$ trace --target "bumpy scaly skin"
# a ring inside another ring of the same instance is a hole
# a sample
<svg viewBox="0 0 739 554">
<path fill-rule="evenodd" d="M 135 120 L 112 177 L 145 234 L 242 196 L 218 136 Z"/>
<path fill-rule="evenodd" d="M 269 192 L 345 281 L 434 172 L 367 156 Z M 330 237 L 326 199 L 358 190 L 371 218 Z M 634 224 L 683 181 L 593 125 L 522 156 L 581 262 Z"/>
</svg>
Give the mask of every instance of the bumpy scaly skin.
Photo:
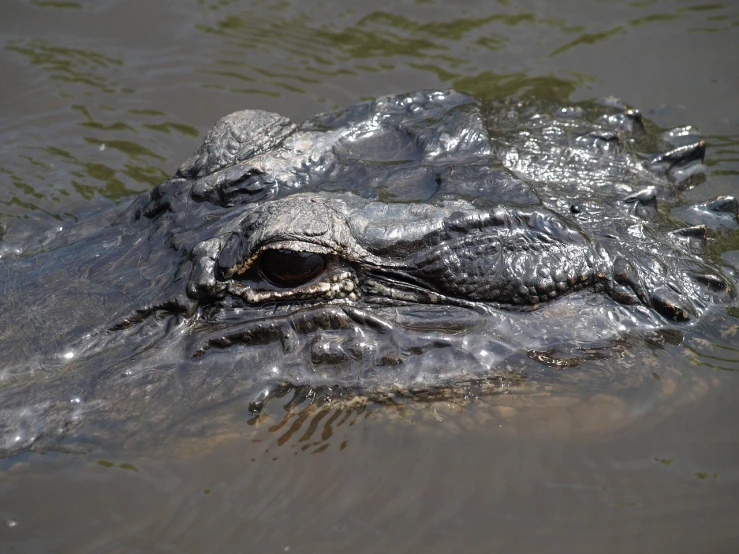
<svg viewBox="0 0 739 554">
<path fill-rule="evenodd" d="M 499 307 L 533 306 L 605 279 L 605 263 L 599 259 L 594 246 L 581 230 L 554 213 L 539 209 L 519 210 L 500 208 L 490 211 L 477 209 L 463 201 L 445 202 L 439 206 L 394 204 L 367 201 L 352 195 L 343 196 L 307 193 L 263 203 L 247 215 L 229 238 L 210 239 L 198 246 L 190 291 L 193 297 L 204 295 L 219 296 L 225 291 L 240 297 L 250 304 L 292 300 L 332 300 L 337 297 L 357 302 L 360 286 L 380 296 L 419 302 L 450 303 L 460 300 L 480 301 Z M 277 289 L 268 283 L 245 284 L 233 279 L 258 263 L 261 254 L 268 249 L 309 252 L 337 258 L 339 268 L 303 286 Z"/>
<path fill-rule="evenodd" d="M 224 234 L 201 243 L 193 250 L 196 264 L 188 290 L 193 299 L 221 298 L 225 291 L 251 304 L 292 301 L 403 301 L 516 309 L 534 306 L 587 287 L 627 304 L 642 302 L 670 319 L 683 320 L 698 315 L 717 291 L 728 291 L 729 283 L 685 249 L 676 249 L 666 239 L 635 237 L 632 230 L 657 218 L 657 196 L 671 193 L 676 178 L 685 179 L 703 156 L 705 144 L 698 140 L 641 160 L 634 154 L 638 137 L 645 134 L 641 113 L 633 109 L 600 114 L 595 124 L 585 120 L 582 108 L 561 108 L 550 114 L 530 113 L 532 125 L 521 130 L 521 112 L 532 109 L 512 102 L 496 110 L 455 93 L 420 93 L 415 96 L 383 99 L 356 109 L 357 122 L 349 115 L 320 117 L 288 133 L 285 120 L 259 112 L 233 114 L 219 123 L 199 152 L 180 170 L 180 175 L 205 175 L 192 186 L 192 198 L 228 205 L 245 202 L 241 221 L 227 225 Z M 231 278 L 257 263 L 266 249 L 310 252 L 336 258 L 343 271 L 339 284 L 324 276 L 304 285 L 284 290 L 263 282 L 240 283 Z M 433 177 L 434 186 L 428 203 L 379 202 L 349 193 L 291 193 L 296 189 L 323 189 L 325 184 L 350 180 L 355 173 L 369 183 L 384 178 L 426 186 Z M 351 165 L 361 152 L 370 160 L 408 156 L 413 167 L 389 171 L 379 164 Z M 278 143 L 243 146 L 233 140 L 262 125 L 264 141 L 278 135 Z M 736 210 L 736 200 L 729 198 L 703 207 L 704 218 Z M 664 264 L 659 248 L 671 249 L 677 263 Z M 235 175 L 236 184 L 218 175 L 224 165 Z M 681 272 L 690 265 L 700 278 Z M 231 152 L 247 150 L 241 161 Z M 701 227 L 679 233 L 706 233 Z M 708 280 L 710 292 L 695 283 Z M 337 127 L 325 130 L 326 120 Z M 152 204 L 160 205 L 155 192 Z"/>
<path fill-rule="evenodd" d="M 208 134 L 203 145 L 172 177 L 139 198 L 113 225 L 84 228 L 54 250 L 7 265 L 0 312 L 15 314 L 18 338 L 6 341 L 5 363 L 0 372 L 0 448 L 9 453 L 81 428 L 81 436 L 104 437 L 107 432 L 132 436 L 169 425 L 233 399 L 259 402 L 288 384 L 336 394 L 347 389 L 370 395 L 399 391 L 439 391 L 505 374 L 506 367 L 563 358 L 570 367 L 580 359 L 601 359 L 625 340 L 665 328 L 689 331 L 691 322 L 734 297 L 733 276 L 707 259 L 704 247 L 715 227 L 736 227 L 737 200 L 727 197 L 668 213 L 658 205 L 666 198 L 675 203 L 677 189 L 700 177 L 705 145 L 687 128 L 659 135 L 639 114 L 610 99 L 599 105 L 557 106 L 508 100 L 484 103 L 451 90 L 381 98 L 337 113 L 319 115 L 298 126 L 277 114 L 248 110 L 224 117 Z M 293 279 L 293 252 L 310 261 L 308 270 L 298 265 Z M 278 258 L 283 268 L 269 267 Z"/>
</svg>

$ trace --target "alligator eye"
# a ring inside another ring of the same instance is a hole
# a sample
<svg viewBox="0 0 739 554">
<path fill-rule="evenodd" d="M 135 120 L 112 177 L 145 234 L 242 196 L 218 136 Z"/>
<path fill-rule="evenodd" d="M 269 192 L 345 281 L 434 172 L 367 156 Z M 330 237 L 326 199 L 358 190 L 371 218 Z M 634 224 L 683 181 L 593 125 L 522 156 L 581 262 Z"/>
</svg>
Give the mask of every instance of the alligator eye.
<svg viewBox="0 0 739 554">
<path fill-rule="evenodd" d="M 325 261 L 323 256 L 317 254 L 287 250 L 267 250 L 261 254 L 259 270 L 263 277 L 274 284 L 282 286 L 295 286 L 303 284 L 311 280 L 321 273 L 325 267 Z"/>
</svg>

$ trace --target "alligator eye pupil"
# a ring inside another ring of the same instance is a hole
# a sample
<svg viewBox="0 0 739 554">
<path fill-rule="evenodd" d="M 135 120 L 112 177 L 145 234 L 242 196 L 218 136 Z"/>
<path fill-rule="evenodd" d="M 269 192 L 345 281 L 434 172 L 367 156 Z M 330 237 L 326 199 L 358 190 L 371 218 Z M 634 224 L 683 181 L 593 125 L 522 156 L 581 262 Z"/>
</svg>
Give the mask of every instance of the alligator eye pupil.
<svg viewBox="0 0 739 554">
<path fill-rule="evenodd" d="M 312 253 L 287 250 L 268 250 L 263 252 L 260 261 L 260 271 L 263 277 L 274 284 L 282 286 L 297 286 L 308 282 L 320 274 L 325 269 L 325 261 L 322 255 Z"/>
</svg>

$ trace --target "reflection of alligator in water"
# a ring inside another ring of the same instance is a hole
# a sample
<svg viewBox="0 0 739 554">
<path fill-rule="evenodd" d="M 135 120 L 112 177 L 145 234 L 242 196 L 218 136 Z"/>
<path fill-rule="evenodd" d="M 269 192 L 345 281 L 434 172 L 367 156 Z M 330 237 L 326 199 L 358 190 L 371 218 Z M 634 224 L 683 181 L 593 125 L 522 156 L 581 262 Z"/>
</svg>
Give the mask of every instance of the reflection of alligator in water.
<svg viewBox="0 0 739 554">
<path fill-rule="evenodd" d="M 682 331 L 735 295 L 730 275 L 704 253 L 709 228 L 736 224 L 737 201 L 728 197 L 680 211 L 681 224 L 660 203 L 677 204 L 676 189 L 700 177 L 704 145 L 687 127 L 660 135 L 651 124 L 613 99 L 596 105 L 562 107 L 512 101 L 482 103 L 456 92 L 423 92 L 365 103 L 338 113 L 320 115 L 298 126 L 275 114 L 249 110 L 226 116 L 212 129 L 199 151 L 171 178 L 137 199 L 111 226 L 92 220 L 59 237 L 53 248 L 3 261 L 4 355 L 0 410 L 3 449 L 8 453 L 68 435 L 90 442 L 109 433 L 125 437 L 150 429 L 164 430 L 205 409 L 227 403 L 255 409 L 270 395 L 293 386 L 330 396 L 353 391 L 371 396 L 401 391 L 454 391 L 457 386 L 504 381 L 531 366 L 573 366 L 584 360 L 609 357 L 627 342 L 668 329 Z"/>
</svg>

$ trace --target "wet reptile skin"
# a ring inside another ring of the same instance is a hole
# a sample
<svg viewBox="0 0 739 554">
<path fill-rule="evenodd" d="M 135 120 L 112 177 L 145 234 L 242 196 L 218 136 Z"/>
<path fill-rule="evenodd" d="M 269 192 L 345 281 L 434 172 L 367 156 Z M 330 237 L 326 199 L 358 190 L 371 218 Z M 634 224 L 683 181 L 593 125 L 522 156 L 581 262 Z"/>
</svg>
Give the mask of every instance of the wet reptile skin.
<svg viewBox="0 0 739 554">
<path fill-rule="evenodd" d="M 736 225 L 737 201 L 727 196 L 689 209 L 679 205 L 679 192 L 701 176 L 705 144 L 689 131 L 662 132 L 614 99 L 574 107 L 508 100 L 486 103 L 453 91 L 428 91 L 370 101 L 340 112 L 319 115 L 298 126 L 276 114 L 248 110 L 225 117 L 209 132 L 202 147 L 170 178 L 139 198 L 115 219 L 92 220 L 38 252 L 3 258 L 5 293 L 2 312 L 16 314 L 13 327 L 4 337 L 8 345 L 0 392 L 0 445 L 5 453 L 52 446 L 63 440 L 108 441 L 168 427 L 230 401 L 257 411 L 270 396 L 298 386 L 326 397 L 448 390 L 476 383 L 528 378 L 526 369 L 546 361 L 587 359 L 595 350 L 604 358 L 659 331 L 690 332 L 691 326 L 735 300 L 735 276 L 706 255 L 706 244 L 721 227 Z"/>
</svg>

